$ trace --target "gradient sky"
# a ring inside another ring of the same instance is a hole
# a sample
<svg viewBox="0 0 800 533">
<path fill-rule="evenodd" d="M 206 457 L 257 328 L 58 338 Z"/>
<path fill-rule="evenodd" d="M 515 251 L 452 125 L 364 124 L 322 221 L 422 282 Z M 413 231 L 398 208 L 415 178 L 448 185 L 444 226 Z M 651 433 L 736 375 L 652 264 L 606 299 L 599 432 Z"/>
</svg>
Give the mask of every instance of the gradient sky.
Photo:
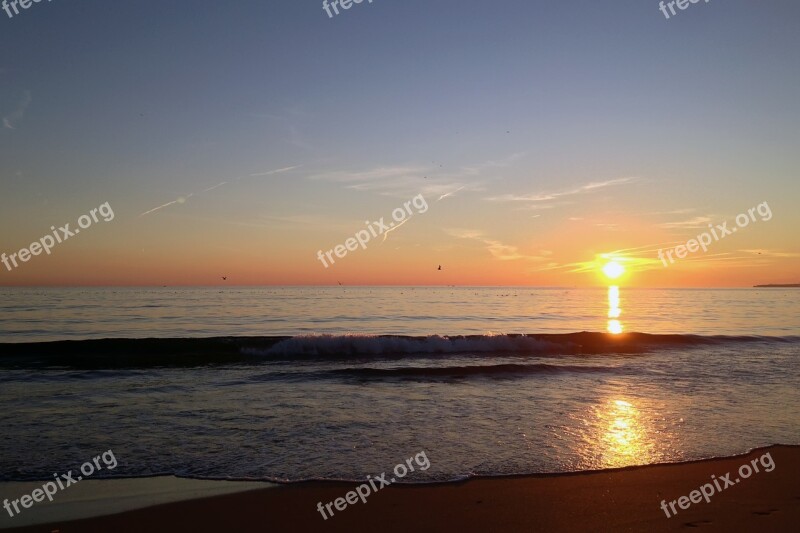
<svg viewBox="0 0 800 533">
<path fill-rule="evenodd" d="M 800 187 L 797 176 L 800 165 L 800 4 L 794 0 L 713 0 L 692 5 L 667 21 L 654 0 L 576 0 L 479 2 L 471 0 L 373 0 L 328 18 L 318 0 L 53 1 L 36 4 L 10 19 L 0 10 L 0 252 L 12 253 L 106 202 L 116 215 L 10 271 L 0 264 L 0 285 L 187 285 L 234 284 L 432 284 L 586 286 L 602 283 L 597 267 L 613 256 L 629 268 L 622 282 L 631 286 L 748 286 L 758 283 L 800 282 Z M 325 269 L 315 256 L 339 244 L 420 193 L 430 208 Z M 773 214 L 665 268 L 656 251 L 676 245 L 765 201 Z"/>
</svg>

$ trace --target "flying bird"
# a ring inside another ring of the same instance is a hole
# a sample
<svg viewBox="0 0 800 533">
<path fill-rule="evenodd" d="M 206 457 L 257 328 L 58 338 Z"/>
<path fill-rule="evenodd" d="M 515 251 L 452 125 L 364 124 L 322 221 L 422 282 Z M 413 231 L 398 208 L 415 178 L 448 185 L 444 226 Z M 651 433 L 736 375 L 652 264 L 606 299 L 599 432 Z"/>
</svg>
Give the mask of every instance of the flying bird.
<svg viewBox="0 0 800 533">
<path fill-rule="evenodd" d="M 438 267 L 439 272 L 440 271 L 442 270 L 442 266 L 440 264 Z"/>
<path fill-rule="evenodd" d="M 224 280 L 227 280 L 227 277 L 226 276 L 222 276 L 223 281 Z"/>
</svg>

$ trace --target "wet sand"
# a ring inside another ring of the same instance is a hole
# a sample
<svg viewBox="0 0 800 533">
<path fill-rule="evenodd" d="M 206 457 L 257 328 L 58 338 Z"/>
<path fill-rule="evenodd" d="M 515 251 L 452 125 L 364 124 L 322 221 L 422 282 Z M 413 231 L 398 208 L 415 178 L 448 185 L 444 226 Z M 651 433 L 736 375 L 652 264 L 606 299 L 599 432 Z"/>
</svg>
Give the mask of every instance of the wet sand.
<svg viewBox="0 0 800 533">
<path fill-rule="evenodd" d="M 332 502 L 355 488 L 356 484 L 333 482 L 304 483 L 163 504 L 112 515 L 7 530 L 25 532 L 137 532 L 186 531 L 190 532 L 341 531 L 557 531 L 795 531 L 800 520 L 800 446 L 773 446 L 742 456 L 668 465 L 655 465 L 586 473 L 475 479 L 457 483 L 387 487 L 354 504 L 324 520 L 316 504 Z M 729 472 L 732 485 L 710 496 L 710 502 L 693 503 L 681 510 L 679 498 L 722 476 Z M 760 471 L 735 484 L 741 464 L 758 464 Z M 675 501 L 677 513 L 668 519 L 659 503 Z M 112 482 L 98 482 L 106 485 L 105 496 L 113 502 Z M 766 453 L 775 465 L 771 472 L 765 472 Z"/>
</svg>

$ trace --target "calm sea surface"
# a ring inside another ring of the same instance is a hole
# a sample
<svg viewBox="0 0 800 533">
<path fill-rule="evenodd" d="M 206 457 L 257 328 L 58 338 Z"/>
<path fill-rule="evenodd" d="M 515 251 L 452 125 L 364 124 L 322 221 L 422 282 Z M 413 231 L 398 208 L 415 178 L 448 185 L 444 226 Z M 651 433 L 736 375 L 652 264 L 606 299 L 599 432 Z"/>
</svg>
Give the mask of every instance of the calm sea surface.
<svg viewBox="0 0 800 533">
<path fill-rule="evenodd" d="M 292 481 L 308 479 L 360 479 L 387 471 L 424 449 L 432 465 L 427 471 L 408 474 L 406 481 L 445 481 L 469 476 L 582 470 L 733 454 L 773 443 L 800 444 L 800 291 L 787 289 L 677 290 L 484 288 L 229 288 L 0 289 L 0 479 L 50 479 L 111 448 L 119 462 L 112 476 L 172 475 Z M 28 343 L 67 340 L 77 342 L 34 345 Z"/>
</svg>

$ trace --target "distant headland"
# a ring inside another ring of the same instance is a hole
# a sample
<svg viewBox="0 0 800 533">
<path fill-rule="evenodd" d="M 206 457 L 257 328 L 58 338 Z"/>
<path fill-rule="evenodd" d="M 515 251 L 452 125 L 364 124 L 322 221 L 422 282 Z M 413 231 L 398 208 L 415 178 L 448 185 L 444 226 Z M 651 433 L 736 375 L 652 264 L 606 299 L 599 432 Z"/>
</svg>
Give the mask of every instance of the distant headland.
<svg viewBox="0 0 800 533">
<path fill-rule="evenodd" d="M 772 284 L 758 285 L 754 285 L 755 288 L 800 288 L 800 283 L 796 283 L 798 284 Z"/>
</svg>

